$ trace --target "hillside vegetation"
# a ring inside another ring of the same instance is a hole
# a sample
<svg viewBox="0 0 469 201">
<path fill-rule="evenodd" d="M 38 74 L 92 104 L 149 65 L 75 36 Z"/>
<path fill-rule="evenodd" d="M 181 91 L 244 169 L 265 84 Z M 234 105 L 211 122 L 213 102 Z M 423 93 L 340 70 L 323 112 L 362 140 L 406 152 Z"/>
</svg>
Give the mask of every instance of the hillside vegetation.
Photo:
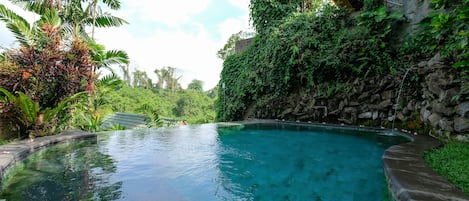
<svg viewBox="0 0 469 201">
<path fill-rule="evenodd" d="M 469 29 L 468 21 L 469 17 L 468 1 L 450 1 L 438 0 L 432 1 L 435 12 L 429 16 L 421 23 L 421 27 L 412 37 L 399 35 L 400 28 L 406 18 L 398 12 L 390 13 L 380 1 L 365 0 L 363 9 L 357 13 L 347 9 L 342 9 L 332 5 L 325 5 L 312 9 L 297 9 L 296 2 L 268 1 L 251 1 L 251 18 L 258 33 L 251 45 L 241 53 L 232 55 L 226 58 L 221 76 L 220 85 L 226 86 L 219 91 L 219 100 L 217 108 L 218 120 L 223 121 L 239 120 L 251 117 L 260 118 L 285 118 L 280 114 L 297 109 L 278 101 L 287 97 L 292 101 L 296 99 L 306 100 L 321 97 L 330 97 L 335 94 L 347 94 L 353 90 L 353 83 L 364 83 L 368 80 L 382 81 L 386 77 L 394 91 L 391 97 L 397 92 L 401 77 L 407 69 L 420 62 L 428 60 L 438 53 L 448 72 L 457 76 L 456 80 L 465 83 L 453 98 L 459 101 L 467 100 L 469 55 L 467 46 Z M 418 88 L 422 79 L 417 74 L 410 79 L 409 86 Z M 320 121 L 316 118 L 306 116 L 305 121 Z M 313 99 L 307 105 L 315 105 Z M 364 87 L 372 87 L 370 83 Z M 440 9 L 446 9 L 445 13 Z"/>
</svg>

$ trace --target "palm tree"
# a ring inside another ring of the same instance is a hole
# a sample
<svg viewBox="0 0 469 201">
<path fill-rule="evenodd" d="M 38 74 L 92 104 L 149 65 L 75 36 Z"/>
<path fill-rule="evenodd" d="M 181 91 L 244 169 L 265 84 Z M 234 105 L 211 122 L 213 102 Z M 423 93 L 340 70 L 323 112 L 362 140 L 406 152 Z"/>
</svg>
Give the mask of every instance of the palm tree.
<svg viewBox="0 0 469 201">
<path fill-rule="evenodd" d="M 97 4 L 98 4 L 98 0 L 92 0 L 92 2 L 91 4 L 93 8 L 93 14 L 92 35 L 93 40 L 94 38 L 95 28 L 97 24 L 96 21 L 97 23 L 98 8 L 99 8 Z M 121 5 L 119 0 L 102 0 L 103 4 L 104 3 L 110 8 L 114 10 L 116 10 L 120 9 L 120 5 Z M 101 10 L 100 8 L 99 10 Z"/>
<path fill-rule="evenodd" d="M 120 50 L 110 50 L 106 51 L 104 46 L 93 42 L 90 42 L 90 46 L 92 53 L 92 58 L 95 63 L 95 66 L 94 71 L 101 69 L 99 68 L 104 68 L 114 73 L 114 70 L 110 67 L 113 65 L 119 65 L 123 64 L 125 65 L 129 64 L 129 58 L 128 54 L 124 51 Z M 125 76 L 124 79 L 125 81 Z"/>
<path fill-rule="evenodd" d="M 88 1 L 84 0 L 13 0 L 11 1 L 22 7 L 26 10 L 33 12 L 39 15 L 43 15 L 46 10 L 55 8 L 63 22 L 63 27 L 64 32 L 76 37 L 80 36 L 86 39 L 94 39 L 94 33 L 95 27 L 114 27 L 123 25 L 128 23 L 126 21 L 118 17 L 114 16 L 106 12 L 102 12 L 97 4 L 99 0 L 90 0 L 89 4 L 85 6 L 81 3 Z M 102 0 L 102 2 L 114 10 L 120 9 L 120 0 Z M 85 26 L 92 26 L 92 35 L 91 37 L 86 33 Z"/>
<path fill-rule="evenodd" d="M 2 4 L 0 4 L 0 20 L 6 23 L 7 28 L 9 29 L 18 41 L 22 46 L 31 47 L 37 42 L 38 30 L 40 28 L 37 24 L 43 22 L 36 22 L 32 25 L 21 16 L 15 13 L 6 7 Z M 48 13 L 56 11 L 54 9 L 48 9 Z M 52 16 L 50 13 L 48 16 Z"/>
</svg>

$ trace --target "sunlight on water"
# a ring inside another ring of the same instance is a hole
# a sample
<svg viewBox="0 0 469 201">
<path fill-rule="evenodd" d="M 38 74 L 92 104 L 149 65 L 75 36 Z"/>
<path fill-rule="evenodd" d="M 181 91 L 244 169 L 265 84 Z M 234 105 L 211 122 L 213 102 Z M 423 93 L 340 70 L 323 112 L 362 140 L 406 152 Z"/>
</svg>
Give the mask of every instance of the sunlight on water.
<svg viewBox="0 0 469 201">
<path fill-rule="evenodd" d="M 327 129 L 314 129 L 300 126 L 270 125 L 248 125 L 241 129 L 219 128 L 214 124 L 171 128 L 121 131 L 100 133 L 97 142 L 86 141 L 59 145 L 39 152 L 33 155 L 12 170 L 4 181 L 1 199 L 14 200 L 205 200 L 320 200 L 324 201 L 349 200 L 382 200 L 385 195 L 385 185 L 381 157 L 384 150 L 393 144 L 405 142 L 403 137 L 377 135 L 373 133 Z"/>
</svg>

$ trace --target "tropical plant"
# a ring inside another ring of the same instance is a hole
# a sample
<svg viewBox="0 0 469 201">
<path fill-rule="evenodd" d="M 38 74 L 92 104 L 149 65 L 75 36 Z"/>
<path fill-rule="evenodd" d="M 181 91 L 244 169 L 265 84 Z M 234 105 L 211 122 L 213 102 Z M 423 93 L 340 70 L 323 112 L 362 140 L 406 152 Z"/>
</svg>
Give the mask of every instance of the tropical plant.
<svg viewBox="0 0 469 201">
<path fill-rule="evenodd" d="M 107 104 L 111 101 L 109 97 L 110 92 L 117 90 L 123 86 L 123 82 L 115 74 L 111 74 L 103 77 L 95 82 L 95 90 L 93 96 L 89 96 L 85 97 L 78 102 L 74 110 L 74 114 L 71 118 L 72 126 L 77 127 L 83 130 L 94 131 L 98 131 L 98 128 L 102 121 L 103 116 L 107 114 L 99 109 L 103 106 Z"/>
<path fill-rule="evenodd" d="M 90 42 L 90 47 L 92 58 L 94 62 L 94 72 L 102 68 L 106 69 L 113 73 L 114 73 L 114 71 L 112 67 L 114 65 L 125 65 L 129 64 L 129 58 L 128 54 L 124 51 L 120 50 L 110 50 L 106 51 L 104 45 L 99 44 L 92 42 Z"/>
<path fill-rule="evenodd" d="M 16 96 L 5 89 L 0 87 L 0 91 L 3 97 L 2 104 L 11 107 L 16 117 L 19 122 L 19 127 L 22 133 L 27 133 L 31 136 L 40 135 L 40 136 L 54 133 L 55 129 L 59 127 L 58 123 L 61 123 L 59 119 L 61 114 L 65 114 L 66 109 L 69 107 L 71 102 L 75 101 L 84 95 L 84 93 L 78 93 L 68 98 L 61 101 L 54 107 L 41 108 L 38 102 L 33 101 L 33 100 L 22 92 L 18 91 L 16 92 L 17 96 Z"/>
<path fill-rule="evenodd" d="M 41 41 L 44 34 L 42 34 L 45 25 L 52 26 L 54 29 L 61 25 L 61 21 L 57 14 L 57 12 L 54 8 L 50 9 L 46 9 L 40 19 L 32 24 L 32 25 L 20 15 L 18 15 L 6 7 L 2 4 L 0 4 L 0 20 L 3 21 L 19 43 L 23 46 L 27 47 L 31 47 L 35 45 Z"/>
<path fill-rule="evenodd" d="M 70 34 L 73 38 L 80 37 L 87 40 L 94 39 L 94 31 L 95 27 L 113 27 L 120 26 L 127 23 L 126 21 L 118 17 L 114 16 L 106 12 L 102 12 L 98 4 L 98 0 L 45 0 L 11 0 L 13 2 L 27 10 L 35 13 L 41 16 L 44 15 L 47 10 L 57 10 L 58 14 L 63 22 L 63 27 L 64 33 Z M 102 2 L 110 8 L 116 10 L 120 8 L 120 0 L 103 0 Z M 92 26 L 92 36 L 90 37 L 86 31 L 87 26 Z M 88 2 L 87 6 L 82 4 Z"/>
</svg>

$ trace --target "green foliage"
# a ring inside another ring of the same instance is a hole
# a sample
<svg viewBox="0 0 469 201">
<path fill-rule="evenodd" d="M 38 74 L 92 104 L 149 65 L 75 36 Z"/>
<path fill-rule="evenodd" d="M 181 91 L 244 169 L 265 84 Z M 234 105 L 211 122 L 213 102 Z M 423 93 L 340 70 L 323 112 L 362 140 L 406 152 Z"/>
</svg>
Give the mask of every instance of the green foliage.
<svg viewBox="0 0 469 201">
<path fill-rule="evenodd" d="M 469 92 L 469 48 L 468 44 L 469 38 L 469 0 L 456 0 L 452 1 L 444 0 L 432 0 L 432 7 L 436 10 L 427 17 L 421 24 L 420 31 L 405 43 L 401 50 L 401 54 L 412 62 L 418 62 L 422 60 L 427 60 L 440 52 L 443 62 L 454 68 L 461 76 L 460 81 L 464 83 L 458 95 L 454 97 L 454 100 L 467 100 Z"/>
<path fill-rule="evenodd" d="M 267 0 L 251 0 L 250 5 L 250 17 L 253 24 L 257 32 L 260 34 L 268 33 L 269 29 L 278 25 L 284 17 L 288 16 L 292 12 L 295 10 L 295 5 L 291 4 L 287 1 Z"/>
<path fill-rule="evenodd" d="M 269 33 L 271 28 L 277 27 L 281 23 L 284 18 L 297 11 L 303 12 L 310 11 L 315 11 L 320 9 L 325 5 L 324 1 L 320 0 L 251 0 L 249 8 L 250 8 L 250 19 L 254 27 L 259 34 L 263 35 Z"/>
<path fill-rule="evenodd" d="M 422 23 L 420 32 L 414 37 L 408 41 L 402 50 L 402 53 L 415 61 L 416 60 L 429 58 L 438 52 L 440 52 L 442 57 L 451 65 L 455 68 L 459 69 L 466 77 L 469 72 L 469 48 L 468 44 L 469 38 L 469 1 L 465 0 L 457 0 L 453 1 L 443 0 L 432 0 L 432 7 L 436 9 L 433 13 L 429 15 L 424 23 Z"/>
<path fill-rule="evenodd" d="M 121 112 L 146 115 L 151 118 L 148 124 L 155 127 L 160 127 L 163 123 L 163 118 L 178 119 L 186 119 L 190 124 L 194 124 L 212 122 L 215 120 L 215 115 L 214 104 L 215 98 L 210 98 L 206 93 L 193 90 L 182 90 L 174 91 L 163 89 L 159 89 L 155 88 L 151 90 L 142 88 L 134 88 L 124 85 L 121 88 L 109 91 L 106 96 L 108 99 L 104 105 L 100 106 L 101 116 L 115 112 Z"/>
<path fill-rule="evenodd" d="M 187 89 L 194 90 L 199 92 L 203 92 L 203 82 L 200 80 L 194 79 L 194 81 L 193 79 L 191 83 L 189 83 L 189 84 L 187 88 Z"/>
<path fill-rule="evenodd" d="M 469 156 L 469 144 L 461 142 L 454 141 L 450 141 L 441 148 L 432 151 L 426 154 L 425 158 L 428 164 L 436 171 L 447 179 L 454 184 L 464 192 L 469 194 L 469 180 L 466 179 L 469 178 Z"/>
<path fill-rule="evenodd" d="M 78 93 L 61 101 L 54 107 L 50 107 L 44 108 L 40 107 L 39 103 L 33 100 L 22 92 L 18 91 L 16 92 L 17 96 L 14 95 L 7 90 L 0 87 L 0 91 L 1 93 L 0 98 L 4 99 L 0 103 L 8 106 L 15 116 L 19 122 L 19 127 L 23 134 L 29 134 L 30 136 L 39 135 L 48 135 L 53 134 L 56 129 L 60 127 L 62 122 L 60 120 L 66 113 L 69 108 L 71 104 L 70 103 L 82 97 L 84 93 Z"/>
<path fill-rule="evenodd" d="M 147 126 L 151 128 L 154 127 L 160 127 L 164 126 L 164 122 L 163 122 L 158 114 L 159 113 L 153 112 L 151 116 L 150 117 L 150 118 L 147 123 Z"/>
<path fill-rule="evenodd" d="M 392 73 L 400 67 L 399 62 L 395 58 L 397 51 L 391 44 L 393 32 L 393 22 L 402 15 L 387 13 L 384 7 L 379 7 L 372 11 L 365 11 L 357 17 L 350 17 L 350 10 L 344 10 L 331 6 L 324 6 L 320 12 L 294 12 L 278 21 L 276 26 L 268 28 L 268 32 L 258 35 L 249 48 L 240 54 L 230 56 L 225 60 L 219 86 L 226 86 L 219 90 L 219 100 L 217 105 L 218 119 L 222 121 L 240 120 L 248 107 L 255 103 L 276 104 L 264 101 L 302 91 L 309 91 L 317 89 L 320 83 L 329 83 L 333 86 L 325 91 L 325 95 L 334 93 L 336 89 L 347 90 L 341 84 L 352 79 Z M 273 118 L 271 117 L 257 117 L 261 118 Z"/>
<path fill-rule="evenodd" d="M 197 124 L 213 122 L 215 121 L 215 117 L 214 104 L 213 99 L 212 99 L 202 92 L 198 91 L 192 91 L 188 90 L 179 94 L 179 98 L 176 102 L 176 106 L 173 110 L 173 114 L 177 117 L 187 120 L 190 124 Z"/>
<path fill-rule="evenodd" d="M 109 97 L 110 92 L 118 89 L 123 86 L 123 81 L 118 78 L 115 74 L 111 74 L 100 79 L 95 82 L 94 93 L 79 100 L 76 105 L 76 109 L 70 119 L 70 122 L 74 122 L 70 126 L 76 127 L 82 130 L 93 131 L 98 131 L 98 128 L 102 121 L 103 116 L 100 108 L 111 101 Z"/>
<path fill-rule="evenodd" d="M 38 114 L 40 110 L 39 105 L 37 102 L 35 102 L 25 95 L 24 93 L 20 92 L 16 92 L 17 96 L 14 95 L 5 89 L 0 87 L 0 91 L 6 98 L 4 101 L 5 104 L 13 104 L 14 109 L 18 119 L 22 124 L 25 128 L 29 128 L 36 123 L 36 121 Z"/>
<path fill-rule="evenodd" d="M 116 123 L 116 125 L 115 123 L 111 129 L 112 130 L 126 130 L 126 127 L 118 123 Z"/>
</svg>

